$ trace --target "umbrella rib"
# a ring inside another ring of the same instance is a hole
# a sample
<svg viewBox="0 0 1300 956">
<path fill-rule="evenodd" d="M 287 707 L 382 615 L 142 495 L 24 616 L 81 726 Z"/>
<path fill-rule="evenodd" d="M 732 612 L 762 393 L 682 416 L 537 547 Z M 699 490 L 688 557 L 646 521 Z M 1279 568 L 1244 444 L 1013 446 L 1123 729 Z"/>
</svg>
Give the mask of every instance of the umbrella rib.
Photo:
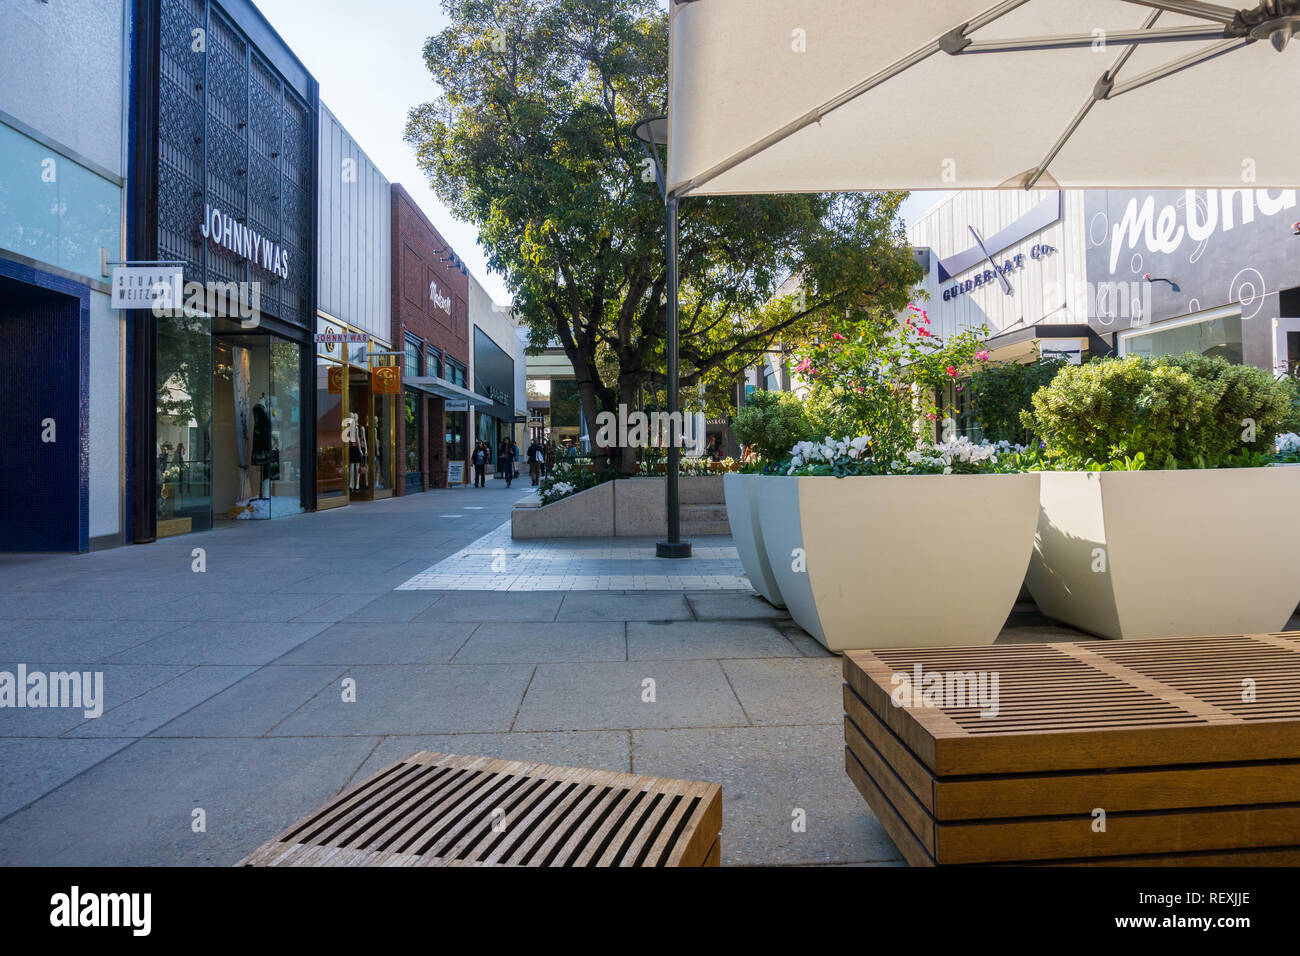
<svg viewBox="0 0 1300 956">
<path fill-rule="evenodd" d="M 1097 44 L 1099 37 L 1092 34 L 1072 34 L 1057 36 L 1044 36 L 973 42 L 960 50 L 953 50 L 953 54 L 963 54 L 1020 52 L 1087 47 Z M 1164 42 L 1181 42 L 1223 39 L 1225 33 L 1221 29 L 1197 26 L 1172 28 L 1164 30 L 1105 31 L 1101 38 L 1104 42 L 1118 45 L 1133 45 Z"/>
<path fill-rule="evenodd" d="M 1066 143 L 1073 135 L 1096 103 L 1108 95 L 1116 77 L 1137 49 L 1137 44 L 1129 44 L 1120 53 L 1111 67 L 1099 78 L 1090 95 L 1065 130 L 1058 138 L 1044 158 L 1026 181 L 1024 189 L 1032 189 L 1046 172 L 1049 167 Z M 1158 9 L 1149 12 L 1140 29 L 1145 31 L 1152 28 L 1160 17 L 1162 11 Z"/>
<path fill-rule="evenodd" d="M 1113 98 L 1223 55 L 1245 47 L 1256 41 L 1251 37 L 1227 39 L 1153 69 L 1121 84 L 1116 85 L 1108 91 L 1106 98 Z"/>
<path fill-rule="evenodd" d="M 1234 22 L 1238 11 L 1231 8 L 1198 0 L 1123 0 L 1126 2 L 1159 10 L 1217 22 L 1227 25 Z"/>
<path fill-rule="evenodd" d="M 677 189 L 671 191 L 670 195 L 683 196 L 723 174 L 803 129 L 814 124 L 819 124 L 824 116 L 857 98 L 942 50 L 944 42 L 954 33 L 965 33 L 985 26 L 1025 4 L 1030 0 L 1004 0 L 966 23 L 917 49 L 889 66 L 787 124 L 694 177 Z"/>
</svg>

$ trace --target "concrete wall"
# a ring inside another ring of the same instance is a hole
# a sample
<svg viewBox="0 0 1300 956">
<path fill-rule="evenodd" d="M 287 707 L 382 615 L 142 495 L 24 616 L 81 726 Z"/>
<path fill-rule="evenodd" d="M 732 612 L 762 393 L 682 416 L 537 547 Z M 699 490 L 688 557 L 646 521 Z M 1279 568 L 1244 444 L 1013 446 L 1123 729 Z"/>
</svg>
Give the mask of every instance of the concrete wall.
<svg viewBox="0 0 1300 956">
<path fill-rule="evenodd" d="M 660 478 L 631 478 L 608 482 L 542 507 L 531 496 L 515 506 L 512 512 L 512 537 L 519 539 L 533 538 L 611 536 L 633 537 L 664 534 L 667 528 L 665 479 Z M 679 495 L 682 506 L 724 504 L 723 477 L 719 476 L 683 476 L 679 478 Z"/>
<path fill-rule="evenodd" d="M 319 157 L 318 309 L 368 332 L 381 341 L 388 342 L 391 330 L 391 263 L 392 241 L 390 183 L 348 133 L 335 116 L 322 103 L 319 126 Z"/>
</svg>

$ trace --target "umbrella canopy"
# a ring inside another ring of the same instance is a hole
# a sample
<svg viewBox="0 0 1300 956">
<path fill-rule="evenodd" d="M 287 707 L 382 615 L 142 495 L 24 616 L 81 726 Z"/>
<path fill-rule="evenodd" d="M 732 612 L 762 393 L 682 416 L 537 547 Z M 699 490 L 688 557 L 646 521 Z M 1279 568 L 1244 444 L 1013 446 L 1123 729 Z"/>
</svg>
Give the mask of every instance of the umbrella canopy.
<svg viewBox="0 0 1300 956">
<path fill-rule="evenodd" d="M 1300 0 L 1271 0 L 1243 9 L 1190 0 L 771 0 L 672 0 L 669 189 L 676 195 L 886 189 L 1300 187 L 1300 41 L 1287 42 L 1300 28 Z"/>
</svg>

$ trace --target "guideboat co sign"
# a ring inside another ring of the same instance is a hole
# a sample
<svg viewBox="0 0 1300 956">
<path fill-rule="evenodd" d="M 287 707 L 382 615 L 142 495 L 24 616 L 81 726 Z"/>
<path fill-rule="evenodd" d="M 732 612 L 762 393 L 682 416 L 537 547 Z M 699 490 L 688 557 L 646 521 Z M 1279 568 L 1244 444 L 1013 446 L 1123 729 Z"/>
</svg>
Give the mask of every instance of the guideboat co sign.
<svg viewBox="0 0 1300 956">
<path fill-rule="evenodd" d="M 203 220 L 200 226 L 201 234 L 213 244 L 226 249 L 279 278 L 287 280 L 289 275 L 289 255 L 283 248 L 214 206 L 206 203 Z"/>
</svg>

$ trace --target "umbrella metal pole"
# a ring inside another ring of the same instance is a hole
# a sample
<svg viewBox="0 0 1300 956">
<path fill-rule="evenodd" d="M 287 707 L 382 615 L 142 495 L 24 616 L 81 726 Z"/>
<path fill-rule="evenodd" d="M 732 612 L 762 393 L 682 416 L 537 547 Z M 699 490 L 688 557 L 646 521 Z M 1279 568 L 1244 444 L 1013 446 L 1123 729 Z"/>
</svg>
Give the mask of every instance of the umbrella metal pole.
<svg viewBox="0 0 1300 956">
<path fill-rule="evenodd" d="M 681 411 L 679 397 L 679 318 L 678 299 L 679 287 L 678 264 L 678 197 L 670 194 L 666 199 L 667 227 L 667 341 L 666 345 L 669 436 L 666 476 L 666 497 L 668 540 L 656 544 L 656 556 L 663 558 L 686 558 L 691 556 L 691 544 L 680 540 L 680 511 L 679 484 Z"/>
</svg>

